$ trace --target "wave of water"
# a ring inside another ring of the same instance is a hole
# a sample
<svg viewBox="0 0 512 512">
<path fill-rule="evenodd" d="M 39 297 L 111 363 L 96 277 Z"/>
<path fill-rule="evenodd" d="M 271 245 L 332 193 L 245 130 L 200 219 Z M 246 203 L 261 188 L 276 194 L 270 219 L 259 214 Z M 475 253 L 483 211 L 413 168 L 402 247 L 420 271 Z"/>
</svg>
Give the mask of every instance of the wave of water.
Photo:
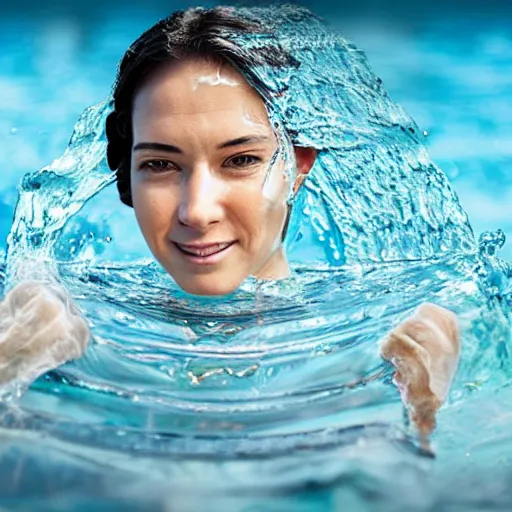
<svg viewBox="0 0 512 512">
<path fill-rule="evenodd" d="M 105 165 L 104 119 L 109 109 L 109 101 L 86 110 L 78 122 L 65 154 L 46 168 L 24 176 L 8 247 L 7 267 L 2 268 L 2 286 L 9 288 L 22 279 L 58 280 L 65 284 L 91 326 L 94 339 L 83 358 L 47 373 L 20 400 L 2 403 L 1 426 L 9 439 L 3 464 L 7 467 L 16 456 L 27 466 L 0 483 L 0 493 L 27 498 L 46 493 L 44 481 L 61 490 L 50 475 L 66 470 L 72 491 L 67 503 L 93 487 L 98 498 L 136 506 L 132 501 L 192 509 L 205 494 L 223 495 L 226 506 L 241 507 L 261 500 L 268 507 L 277 502 L 298 510 L 336 501 L 346 503 L 433 507 L 438 500 L 459 502 L 443 489 L 449 466 L 466 467 L 460 454 L 496 438 L 496 422 L 490 420 L 478 431 L 466 432 L 461 425 L 479 424 L 483 402 L 500 395 L 506 408 L 510 378 L 510 267 L 496 255 L 504 240 L 501 233 L 485 234 L 477 245 L 465 215 L 442 172 L 428 158 L 416 126 L 404 111 L 391 102 L 360 51 L 314 22 L 304 39 L 304 12 L 290 11 L 285 37 L 304 64 L 301 75 L 265 79 L 287 81 L 296 104 L 279 105 L 291 126 L 302 134 L 302 141 L 323 151 L 293 213 L 288 251 L 295 262 L 293 277 L 277 283 L 248 280 L 234 295 L 220 299 L 202 299 L 184 294 L 150 259 L 131 212 L 121 206 L 111 186 L 113 176 Z M 378 341 L 425 299 L 457 311 L 463 328 L 463 351 L 461 365 L 447 406 L 442 413 L 434 440 L 441 463 L 436 463 L 417 450 L 403 422 L 403 409 L 391 380 L 392 369 L 379 358 Z M 321 56 L 328 82 L 314 74 L 320 44 L 327 49 Z M 487 445 L 474 467 L 481 471 L 493 451 Z M 178 490 L 189 493 L 179 498 L 169 496 Z M 200 477 L 202 492 L 193 495 Z M 317 115 L 320 100 L 326 116 Z M 307 102 L 303 90 L 313 91 Z M 39 474 L 39 485 L 29 489 Z M 483 497 L 474 493 L 474 504 Z"/>
<path fill-rule="evenodd" d="M 347 266 L 337 270 L 296 268 L 296 275 L 283 283 L 249 282 L 226 303 L 184 296 L 152 262 L 137 264 L 105 264 L 87 268 L 69 263 L 60 265 L 60 274 L 92 326 L 95 339 L 83 358 L 51 372 L 38 380 L 18 404 L 7 403 L 2 406 L 1 425 L 11 433 L 4 465 L 12 461 L 12 449 L 24 462 L 24 474 L 42 474 L 51 489 L 65 489 L 51 477 L 66 468 L 80 492 L 102 479 L 106 484 L 96 498 L 123 504 L 171 503 L 181 510 L 192 510 L 208 496 L 235 508 L 257 503 L 291 506 L 299 502 L 309 511 L 320 495 L 350 495 L 359 503 L 367 503 L 370 496 L 384 507 L 413 505 L 424 511 L 442 496 L 458 501 L 445 493 L 447 472 L 454 481 L 454 465 L 467 479 L 459 475 L 458 488 L 462 488 L 496 455 L 493 443 L 500 438 L 499 450 L 504 449 L 503 426 L 510 401 L 510 323 L 507 309 L 490 270 L 498 271 L 489 257 L 476 253 L 472 255 L 447 255 L 438 259 Z M 437 461 L 426 458 L 417 450 L 402 421 L 402 407 L 391 381 L 391 369 L 379 359 L 377 341 L 398 321 L 425 299 L 446 305 L 459 313 L 463 330 L 463 357 L 449 403 L 441 413 L 434 444 Z M 3 485 L 26 497 L 36 495 L 12 476 Z M 468 468 L 467 452 L 476 458 Z M 491 406 L 498 396 L 502 404 Z"/>
</svg>

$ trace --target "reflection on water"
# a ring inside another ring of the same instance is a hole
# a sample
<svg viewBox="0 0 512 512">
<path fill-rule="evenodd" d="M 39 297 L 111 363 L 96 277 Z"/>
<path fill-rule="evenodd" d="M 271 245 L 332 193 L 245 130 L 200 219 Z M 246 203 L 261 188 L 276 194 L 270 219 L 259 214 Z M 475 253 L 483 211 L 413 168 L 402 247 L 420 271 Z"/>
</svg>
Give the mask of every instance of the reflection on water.
<svg viewBox="0 0 512 512">
<path fill-rule="evenodd" d="M 462 208 L 442 172 L 429 161 L 420 132 L 404 111 L 392 103 L 358 49 L 336 37 L 321 58 L 331 83 L 319 83 L 311 70 L 320 56 L 308 53 L 302 75 L 293 78 L 295 105 L 284 105 L 291 123 L 301 124 L 304 141 L 316 145 L 329 136 L 329 149 L 324 152 L 292 218 L 290 253 L 295 261 L 293 277 L 274 284 L 249 279 L 234 295 L 223 299 L 202 299 L 184 294 L 148 257 L 130 211 L 120 208 L 109 170 L 105 169 L 103 124 L 108 102 L 89 108 L 78 121 L 66 153 L 46 168 L 24 177 L 9 243 L 7 266 L 0 269 L 2 287 L 30 277 L 63 281 L 90 324 L 94 338 L 84 357 L 40 377 L 20 402 L 5 400 L 1 409 L 2 443 L 0 494 L 20 509 L 41 497 L 56 496 L 52 510 L 114 506 L 130 509 L 197 510 L 207 497 L 228 510 L 336 510 L 378 505 L 380 511 L 400 507 L 441 510 L 455 504 L 468 508 L 491 496 L 499 507 L 511 465 L 506 457 L 510 371 L 510 266 L 497 257 L 504 240 L 501 232 L 484 234 L 477 246 Z M 391 382 L 392 370 L 378 356 L 378 340 L 425 299 L 450 308 L 459 314 L 463 333 L 462 361 L 448 405 L 441 413 L 433 443 L 437 460 L 418 450 L 404 423 L 402 406 Z M 318 118 L 315 104 L 325 97 L 326 118 Z M 297 17 L 288 38 L 304 37 Z M 476 474 L 492 487 L 475 489 L 471 484 Z M 305 85 L 314 93 L 308 102 L 300 93 Z M 307 53 L 307 37 L 294 49 Z M 337 86 L 338 100 L 331 94 Z"/>
</svg>

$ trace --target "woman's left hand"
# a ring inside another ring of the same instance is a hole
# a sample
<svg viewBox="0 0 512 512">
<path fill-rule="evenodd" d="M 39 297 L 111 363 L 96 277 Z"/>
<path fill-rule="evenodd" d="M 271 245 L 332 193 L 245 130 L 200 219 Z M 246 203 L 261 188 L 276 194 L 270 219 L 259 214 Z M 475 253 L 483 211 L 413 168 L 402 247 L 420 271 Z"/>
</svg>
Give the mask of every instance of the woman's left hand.
<svg viewBox="0 0 512 512">
<path fill-rule="evenodd" d="M 404 403 L 408 409 L 410 418 L 423 436 L 428 436 L 435 427 L 435 414 L 445 400 L 458 365 L 460 353 L 460 338 L 458 324 L 456 315 L 448 310 L 430 303 L 423 303 L 414 314 L 391 332 L 381 346 L 381 355 L 396 367 L 395 381 Z"/>
</svg>

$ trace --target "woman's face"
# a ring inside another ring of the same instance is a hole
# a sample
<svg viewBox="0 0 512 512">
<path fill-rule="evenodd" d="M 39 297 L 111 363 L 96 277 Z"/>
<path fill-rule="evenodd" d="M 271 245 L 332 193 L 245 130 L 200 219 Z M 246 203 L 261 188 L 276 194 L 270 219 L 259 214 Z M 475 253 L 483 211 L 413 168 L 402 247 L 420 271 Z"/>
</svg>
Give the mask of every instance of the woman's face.
<svg viewBox="0 0 512 512">
<path fill-rule="evenodd" d="M 131 173 L 132 200 L 139 226 L 154 256 L 182 289 L 189 293 L 200 295 L 220 295 L 232 292 L 250 275 L 262 278 L 279 278 L 288 274 L 288 265 L 280 242 L 287 211 L 286 200 L 291 186 L 284 172 L 284 161 L 278 157 L 267 178 L 269 167 L 278 145 L 262 99 L 237 71 L 227 64 L 202 60 L 186 60 L 163 65 L 146 79 L 135 95 L 133 109 L 133 139 Z M 314 161 L 313 150 L 297 150 L 299 172 L 307 172 Z"/>
</svg>

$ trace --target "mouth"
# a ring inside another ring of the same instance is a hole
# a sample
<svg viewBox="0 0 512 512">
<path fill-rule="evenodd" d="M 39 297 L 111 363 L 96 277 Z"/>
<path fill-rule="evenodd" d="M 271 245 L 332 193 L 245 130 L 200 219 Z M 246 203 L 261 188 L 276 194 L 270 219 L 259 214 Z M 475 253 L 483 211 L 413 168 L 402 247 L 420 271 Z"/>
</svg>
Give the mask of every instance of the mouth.
<svg viewBox="0 0 512 512">
<path fill-rule="evenodd" d="M 225 242 L 210 244 L 180 244 L 176 242 L 173 242 L 177 249 L 190 261 L 197 264 L 211 264 L 216 263 L 226 255 L 229 250 L 237 241 L 232 241 L 230 242 Z"/>
</svg>

